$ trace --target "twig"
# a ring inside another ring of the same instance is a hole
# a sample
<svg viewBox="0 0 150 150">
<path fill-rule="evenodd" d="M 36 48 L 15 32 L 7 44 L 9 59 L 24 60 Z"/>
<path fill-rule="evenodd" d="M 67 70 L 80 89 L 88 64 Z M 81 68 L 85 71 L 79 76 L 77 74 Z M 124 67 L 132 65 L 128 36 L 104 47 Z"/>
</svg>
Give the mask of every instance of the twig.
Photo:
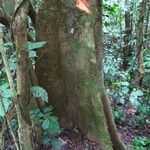
<svg viewBox="0 0 150 150">
<path fill-rule="evenodd" d="M 10 121 L 6 116 L 6 111 L 3 100 L 2 99 L 1 92 L 0 94 L 0 101 L 4 114 L 6 122 L 6 124 L 7 124 L 13 139 L 13 141 L 15 145 L 17 150 L 21 150 L 19 148 L 18 142 L 17 144 L 17 139 L 15 135 L 11 126 L 11 122 Z"/>
</svg>

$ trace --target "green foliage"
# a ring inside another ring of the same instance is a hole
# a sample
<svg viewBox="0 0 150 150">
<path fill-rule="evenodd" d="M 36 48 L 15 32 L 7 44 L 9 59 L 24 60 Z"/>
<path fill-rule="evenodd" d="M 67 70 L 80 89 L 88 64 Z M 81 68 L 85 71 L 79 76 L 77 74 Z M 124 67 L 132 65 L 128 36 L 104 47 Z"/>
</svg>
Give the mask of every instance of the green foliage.
<svg viewBox="0 0 150 150">
<path fill-rule="evenodd" d="M 114 107 L 114 116 L 116 119 L 120 118 L 121 114 L 116 108 L 118 103 L 122 105 L 132 105 L 136 111 L 136 115 L 135 124 L 139 126 L 140 125 L 149 122 L 148 115 L 149 117 L 150 91 L 149 93 L 150 73 L 150 52 L 148 47 L 146 43 L 149 43 L 149 37 L 143 36 L 144 41 L 143 42 L 143 48 L 142 50 L 144 59 L 144 70 L 143 79 L 141 85 L 137 86 L 134 81 L 136 80 L 137 73 L 138 69 L 138 65 L 137 61 L 138 57 L 137 49 L 136 49 L 137 27 L 139 15 L 139 8 L 141 0 L 127 1 L 125 5 L 125 1 L 115 1 L 105 0 L 103 3 L 103 23 L 104 25 L 103 30 L 104 34 L 103 38 L 104 44 L 104 56 L 105 54 L 104 63 L 105 84 L 107 87 L 107 91 Z M 130 51 L 132 51 L 129 57 L 126 57 L 125 42 L 126 35 L 125 20 L 126 15 L 130 15 L 131 19 L 131 24 L 132 24 L 131 35 L 127 38 L 129 39 L 128 44 L 131 48 Z M 123 67 L 124 60 L 127 60 L 128 66 L 126 70 Z M 145 23 L 143 30 L 144 30 L 146 25 Z M 147 31 L 147 35 L 148 33 L 150 31 Z M 128 14 L 125 13 L 128 12 Z M 146 19 L 145 22 L 146 24 Z"/>
<path fill-rule="evenodd" d="M 123 71 L 119 71 L 119 64 L 120 62 L 116 60 L 106 59 L 104 64 L 104 68 L 105 78 L 107 84 L 109 88 L 108 90 L 107 88 L 107 91 L 110 96 L 112 100 L 116 100 L 120 103 L 125 105 L 128 100 L 131 88 L 131 86 L 129 82 L 130 80 L 130 74 L 127 72 Z"/>
<path fill-rule="evenodd" d="M 104 11 L 110 13 L 108 14 L 115 15 L 113 14 L 117 13 L 117 5 L 115 3 L 112 5 L 109 4 L 109 2 L 105 2 L 103 6 Z"/>
<path fill-rule="evenodd" d="M 8 111 L 10 106 L 12 102 L 12 100 L 11 102 L 12 94 L 9 88 L 9 87 L 8 83 L 3 83 L 5 84 L 0 85 L 0 100 L 1 98 L 0 103 L 0 117 L 4 117 L 5 115 L 5 111 L 8 112 L 6 111 Z M 4 108 L 3 107 L 4 104 Z M 5 108 L 5 110 L 4 112 L 4 110 Z"/>
<path fill-rule="evenodd" d="M 142 95 L 143 97 L 143 92 L 140 90 L 133 89 L 133 90 L 130 95 L 129 99 L 132 105 L 136 108 L 139 106 L 140 106 L 140 104 L 139 100 Z"/>
<path fill-rule="evenodd" d="M 46 45 L 47 42 L 46 41 L 42 41 L 40 42 L 28 42 L 28 46 L 29 50 L 32 50 L 40 48 Z"/>
<path fill-rule="evenodd" d="M 142 124 L 150 123 L 150 118 L 148 117 L 150 114 L 150 107 L 145 104 L 140 104 L 142 105 L 138 106 L 136 114 L 135 123 L 136 126 L 140 126 Z"/>
<path fill-rule="evenodd" d="M 52 144 L 53 148 L 58 149 L 60 149 L 61 145 L 61 141 L 56 137 L 60 134 L 61 130 L 59 124 L 58 119 L 54 114 L 53 116 L 52 108 L 53 110 L 52 106 L 45 108 L 41 111 L 40 109 L 36 109 L 32 111 L 31 111 L 30 115 L 32 120 L 36 119 L 34 118 L 38 118 L 40 119 L 41 127 L 43 131 L 43 136 L 44 140 L 43 140 L 45 144 L 48 144 L 50 142 Z"/>
<path fill-rule="evenodd" d="M 46 90 L 39 86 L 35 86 L 31 88 L 31 91 L 34 97 L 39 97 L 43 99 L 41 100 L 45 100 L 43 101 L 48 102 L 48 92 L 47 94 Z"/>
<path fill-rule="evenodd" d="M 125 119 L 124 112 L 120 109 L 116 107 L 113 111 L 113 113 L 115 120 L 120 121 L 125 121 Z"/>
<path fill-rule="evenodd" d="M 142 137 L 135 137 L 133 141 L 133 146 L 131 146 L 135 149 L 133 150 L 148 150 L 148 149 L 150 146 L 150 140 L 146 139 L 148 138 Z"/>
<path fill-rule="evenodd" d="M 0 101 L 0 117 L 4 117 L 6 115 L 4 109 L 7 111 L 8 111 L 11 104 L 11 101 L 10 100 L 6 98 L 2 98 L 3 105 Z M 3 110 L 3 106 L 4 104 L 4 108 Z"/>
<path fill-rule="evenodd" d="M 13 16 L 14 4 L 13 6 L 13 1 L 11 0 L 4 0 L 3 2 L 3 6 L 5 13 L 11 16 L 12 14 Z"/>
<path fill-rule="evenodd" d="M 34 0 L 32 1 L 34 6 L 35 6 L 36 11 L 39 9 L 41 4 L 42 4 L 42 0 Z"/>
<path fill-rule="evenodd" d="M 41 48 L 41 47 L 45 46 L 47 42 L 46 41 L 42 41 L 40 42 L 28 42 L 29 56 L 30 58 L 34 58 L 38 56 L 37 55 L 35 49 Z"/>
<path fill-rule="evenodd" d="M 8 61 L 9 61 L 10 70 L 13 72 L 15 72 L 17 68 L 16 60 L 15 55 L 11 55 Z"/>
<path fill-rule="evenodd" d="M 150 50 L 146 49 L 145 49 L 143 53 L 144 57 L 144 66 L 146 70 L 144 71 L 146 72 L 150 72 Z"/>
<path fill-rule="evenodd" d="M 53 138 L 51 141 L 52 147 L 56 149 L 56 150 L 61 148 L 62 142 L 57 138 Z"/>
</svg>

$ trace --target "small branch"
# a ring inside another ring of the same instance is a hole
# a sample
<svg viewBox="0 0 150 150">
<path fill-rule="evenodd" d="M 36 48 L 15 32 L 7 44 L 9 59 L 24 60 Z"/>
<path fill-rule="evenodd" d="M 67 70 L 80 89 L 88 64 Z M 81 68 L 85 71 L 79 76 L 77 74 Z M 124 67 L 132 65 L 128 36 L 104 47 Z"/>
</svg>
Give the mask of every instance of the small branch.
<svg viewBox="0 0 150 150">
<path fill-rule="evenodd" d="M 33 5 L 31 1 L 29 0 L 30 1 L 29 6 L 29 15 L 33 23 L 34 26 L 35 24 L 36 16 L 36 12 Z"/>
<path fill-rule="evenodd" d="M 10 27 L 12 20 L 13 17 L 6 14 L 2 7 L 2 1 L 0 0 L 0 6 L 1 4 L 0 13 L 0 23 L 4 25 L 9 28 L 10 28 Z M 28 0 L 29 2 L 29 16 L 30 16 L 33 23 L 34 24 L 35 24 L 36 16 L 36 12 L 32 3 L 30 0 Z M 18 11 L 22 4 L 22 2 L 25 2 L 27 0 L 23 0 L 16 10 L 14 14 L 16 14 Z"/>
<path fill-rule="evenodd" d="M 11 17 L 7 15 L 6 14 L 1 8 L 0 10 L 0 23 L 4 25 L 9 28 L 10 26 L 11 21 Z"/>
<path fill-rule="evenodd" d="M 9 83 L 10 89 L 12 93 L 13 101 L 14 104 L 15 102 L 15 108 L 17 116 L 17 120 L 19 123 L 22 117 L 21 114 L 21 110 L 19 105 L 20 104 L 16 103 L 18 101 L 17 92 L 15 88 L 15 86 L 12 75 L 11 76 L 11 71 L 9 65 L 6 53 L 6 50 L 4 46 L 3 47 L 2 33 L 0 35 L 0 52 L 2 56 L 3 62 L 5 67 L 7 78 Z"/>
<path fill-rule="evenodd" d="M 19 148 L 18 142 L 17 144 L 17 139 L 15 135 L 11 126 L 10 120 L 6 117 L 6 113 L 7 113 L 5 108 L 4 103 L 1 97 L 1 93 L 0 96 L 0 101 L 2 108 L 4 112 L 5 119 L 11 134 L 15 145 L 17 150 L 21 150 Z"/>
<path fill-rule="evenodd" d="M 3 150 L 4 148 L 4 136 L 3 135 L 7 129 L 5 119 L 4 122 L 2 126 L 2 128 L 0 132 L 0 150 Z"/>
</svg>

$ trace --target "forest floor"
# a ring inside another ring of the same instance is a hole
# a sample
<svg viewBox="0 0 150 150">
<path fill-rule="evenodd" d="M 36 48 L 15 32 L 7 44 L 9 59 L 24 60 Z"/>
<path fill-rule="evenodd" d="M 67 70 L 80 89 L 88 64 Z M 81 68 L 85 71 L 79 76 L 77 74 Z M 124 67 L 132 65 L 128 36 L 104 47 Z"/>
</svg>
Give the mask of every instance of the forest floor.
<svg viewBox="0 0 150 150">
<path fill-rule="evenodd" d="M 126 146 L 132 144 L 134 137 L 139 136 L 144 136 L 148 138 L 150 138 L 150 124 L 145 124 L 137 127 L 135 124 L 134 119 L 135 121 L 135 113 L 136 113 L 135 109 L 130 106 L 126 106 L 122 105 L 117 107 L 124 111 L 125 117 L 123 121 L 116 121 L 117 127 L 120 135 L 122 139 Z M 85 138 L 84 137 L 80 131 L 78 129 L 74 128 L 75 129 L 63 129 L 62 133 L 60 134 L 59 139 L 63 142 L 61 150 L 101 150 L 101 149 L 96 143 Z M 5 138 L 5 146 L 4 150 L 14 150 L 14 146 L 11 138 L 7 131 L 6 133 Z M 38 150 L 54 150 L 51 146 L 50 144 L 44 145 L 39 145 L 38 143 L 34 145 L 36 147 L 33 149 Z M 127 150 L 132 150 L 132 148 L 127 148 Z"/>
<path fill-rule="evenodd" d="M 128 147 L 133 143 L 133 139 L 138 136 L 141 137 L 145 137 L 149 139 L 150 139 L 150 123 L 144 124 L 139 125 L 141 126 L 137 126 L 135 125 L 136 111 L 132 106 L 126 106 L 122 105 L 121 107 L 120 105 L 120 109 L 123 110 L 124 114 L 125 114 L 124 117 L 125 115 L 124 121 L 116 121 L 116 123 L 119 133 L 121 136 L 121 138 L 124 144 Z M 129 150 L 132 148 L 126 148 Z"/>
</svg>

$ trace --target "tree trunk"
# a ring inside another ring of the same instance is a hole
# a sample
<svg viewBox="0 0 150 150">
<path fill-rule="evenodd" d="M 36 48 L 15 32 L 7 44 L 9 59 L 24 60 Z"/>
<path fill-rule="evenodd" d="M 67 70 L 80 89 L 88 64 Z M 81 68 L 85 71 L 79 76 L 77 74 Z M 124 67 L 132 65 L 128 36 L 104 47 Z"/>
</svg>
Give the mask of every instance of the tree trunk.
<svg viewBox="0 0 150 150">
<path fill-rule="evenodd" d="M 145 25 L 144 35 L 145 33 L 144 38 L 146 39 L 143 44 L 144 48 L 144 49 L 148 49 L 150 46 L 148 46 L 150 42 L 149 43 L 150 39 L 150 24 L 149 26 L 150 18 L 150 0 L 147 5 L 146 14 L 145 16 L 146 20 Z"/>
<path fill-rule="evenodd" d="M 37 20 L 36 21 L 37 41 L 47 41 L 47 45 L 37 51 L 38 57 L 37 61 L 36 62 L 36 71 L 39 83 L 40 86 L 44 87 L 47 91 L 49 95 L 49 99 L 50 103 L 57 109 L 54 110 L 57 115 L 61 118 L 65 118 L 64 112 L 65 112 L 64 104 L 66 104 L 66 98 L 65 94 L 64 81 L 62 77 L 61 70 L 61 63 L 60 46 L 58 32 L 58 1 L 60 0 L 54 0 L 46 1 L 48 0 L 43 0 L 43 2 L 38 14 Z"/>
<path fill-rule="evenodd" d="M 142 51 L 143 45 L 143 39 L 144 21 L 146 10 L 146 6 L 148 2 L 148 0 L 143 0 L 140 4 L 139 14 L 139 18 L 137 26 L 137 32 L 136 47 L 137 51 L 138 63 L 138 70 L 136 82 L 137 85 L 141 85 L 142 81 L 143 74 L 144 72 L 143 55 Z"/>
<path fill-rule="evenodd" d="M 105 90 L 103 75 L 103 49 L 102 32 L 102 0 L 98 0 L 97 6 L 99 11 L 99 14 L 95 22 L 94 27 L 94 40 L 96 53 L 97 61 L 99 68 L 97 69 L 101 72 L 99 72 L 100 80 L 100 85 L 101 83 L 100 90 L 100 96 L 102 101 L 103 107 L 103 108 L 107 122 L 108 129 L 111 139 L 113 145 L 113 149 L 116 150 L 124 150 L 125 148 L 122 142 L 119 137 L 118 133 L 113 117 L 111 108 L 109 99 L 107 94 Z"/>
<path fill-rule="evenodd" d="M 15 14 L 14 19 L 12 23 L 12 29 L 15 45 L 17 61 L 17 89 L 19 102 L 18 109 L 21 109 L 21 115 L 19 115 L 18 122 L 19 129 L 18 130 L 19 139 L 20 145 L 22 150 L 32 150 L 32 144 L 30 134 L 30 126 L 29 128 L 30 120 L 29 115 L 27 111 L 28 106 L 30 102 L 30 89 L 29 70 L 29 57 L 27 43 L 27 16 L 29 8 L 29 2 L 26 1 L 25 0 Z"/>
<path fill-rule="evenodd" d="M 124 40 L 123 55 L 123 68 L 125 71 L 128 67 L 129 58 L 131 57 L 132 53 L 132 48 L 130 43 L 132 35 L 132 17 L 131 10 L 132 12 L 131 6 L 129 9 L 128 6 L 129 8 L 128 0 L 125 0 L 125 5 L 127 9 L 125 12 L 125 33 Z"/>
<path fill-rule="evenodd" d="M 92 15 L 87 15 L 75 7 L 75 1 L 66 1 L 68 0 L 59 1 L 53 0 L 49 2 L 45 0 L 39 12 L 37 21 L 36 25 L 37 33 L 37 38 L 40 42 L 44 40 L 48 42 L 47 46 L 37 51 L 39 58 L 36 64 L 36 72 L 37 72 L 40 85 L 44 87 L 48 91 L 51 101 L 54 106 L 60 117 L 62 117 L 65 109 L 66 114 L 65 119 L 69 125 L 73 126 L 74 125 L 78 126 L 87 137 L 96 141 L 102 145 L 103 149 L 107 150 L 112 149 L 112 143 L 111 145 L 110 134 L 113 144 L 115 150 L 120 150 L 124 149 L 117 134 L 117 131 L 112 117 L 110 105 L 106 94 L 104 88 L 104 84 L 103 77 L 99 78 L 102 72 L 102 67 L 100 68 L 99 62 L 102 62 L 102 51 L 98 51 L 102 49 L 102 41 L 101 37 L 102 33 L 101 24 L 102 23 L 101 16 L 97 16 L 98 10 L 97 8 L 98 4 L 101 4 L 101 1 L 97 1 L 97 5 L 95 0 L 89 3 L 92 8 Z M 100 6 L 100 15 L 102 9 Z M 109 128 L 107 128 L 107 124 L 109 124 Z M 101 69 L 100 72 L 101 72 L 99 75 L 99 69 Z M 105 109 L 103 111 L 103 104 Z M 116 143 L 116 147 L 114 146 Z"/>
<path fill-rule="evenodd" d="M 68 120 L 74 125 L 78 126 L 87 137 L 96 141 L 101 144 L 103 149 L 108 149 L 106 150 L 112 149 L 111 143 L 108 131 L 107 126 L 100 95 L 100 88 L 101 84 L 99 80 L 99 69 L 97 64 L 96 53 L 94 45 L 93 28 L 96 22 L 96 1 L 91 2 L 91 6 L 93 9 L 93 15 L 87 15 L 77 9 L 72 1 L 63 0 L 60 5 L 61 7 L 61 25 L 59 34 L 60 36 L 61 53 L 62 63 L 62 68 L 63 74 L 65 78 L 66 91 L 68 100 L 68 105 L 66 105 Z"/>
</svg>

